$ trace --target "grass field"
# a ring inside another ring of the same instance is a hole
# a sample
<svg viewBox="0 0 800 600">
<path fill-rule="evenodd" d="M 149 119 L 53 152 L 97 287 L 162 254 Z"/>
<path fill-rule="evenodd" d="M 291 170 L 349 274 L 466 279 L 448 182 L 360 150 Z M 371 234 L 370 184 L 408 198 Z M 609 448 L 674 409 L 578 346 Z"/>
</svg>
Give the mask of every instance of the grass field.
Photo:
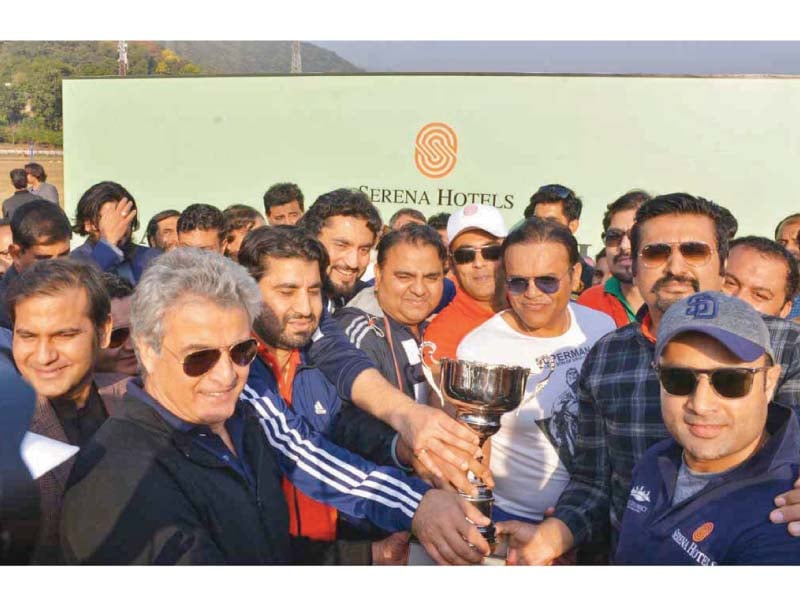
<svg viewBox="0 0 800 600">
<path fill-rule="evenodd" d="M 25 152 L 25 155 L 0 155 L 0 203 L 14 193 L 9 174 L 13 168 L 21 168 L 30 161 L 27 146 L 14 146 L 0 143 L 0 149 L 17 149 Z M 60 200 L 63 207 L 64 189 L 63 156 L 38 155 L 34 153 L 34 162 L 41 164 L 47 174 L 47 182 L 55 186 L 58 190 Z"/>
</svg>

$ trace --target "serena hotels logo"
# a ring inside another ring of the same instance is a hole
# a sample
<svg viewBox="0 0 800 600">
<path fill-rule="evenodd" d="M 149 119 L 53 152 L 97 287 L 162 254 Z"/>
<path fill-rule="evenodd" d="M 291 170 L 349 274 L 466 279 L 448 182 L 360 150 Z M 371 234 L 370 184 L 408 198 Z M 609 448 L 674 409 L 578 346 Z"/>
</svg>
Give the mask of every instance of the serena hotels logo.
<svg viewBox="0 0 800 600">
<path fill-rule="evenodd" d="M 458 142 L 456 134 L 452 127 L 442 122 L 432 122 L 422 127 L 416 136 L 414 158 L 417 169 L 426 177 L 433 179 L 440 179 L 451 173 L 456 166 L 457 158 Z"/>
</svg>

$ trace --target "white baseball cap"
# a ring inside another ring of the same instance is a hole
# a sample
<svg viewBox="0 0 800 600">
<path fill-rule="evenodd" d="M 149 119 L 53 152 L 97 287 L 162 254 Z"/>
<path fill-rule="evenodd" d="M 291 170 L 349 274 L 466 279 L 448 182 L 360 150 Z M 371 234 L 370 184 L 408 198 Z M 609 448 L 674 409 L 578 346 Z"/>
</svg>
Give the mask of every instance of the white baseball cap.
<svg viewBox="0 0 800 600">
<path fill-rule="evenodd" d="M 481 230 L 499 238 L 504 238 L 509 234 L 501 213 L 498 209 L 492 206 L 471 204 L 460 209 L 449 217 L 447 228 L 448 239 L 450 243 L 460 234 L 468 230 Z"/>
</svg>

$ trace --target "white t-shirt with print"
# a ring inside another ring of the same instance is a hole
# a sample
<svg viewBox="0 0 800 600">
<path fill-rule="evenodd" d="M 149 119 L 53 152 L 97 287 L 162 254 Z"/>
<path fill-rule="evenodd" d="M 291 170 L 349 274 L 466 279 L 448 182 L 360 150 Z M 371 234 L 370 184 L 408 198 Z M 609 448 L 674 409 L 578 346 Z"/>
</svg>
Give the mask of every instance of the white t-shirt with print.
<svg viewBox="0 0 800 600">
<path fill-rule="evenodd" d="M 461 360 L 526 367 L 531 370 L 524 399 L 518 411 L 507 413 L 502 417 L 501 428 L 491 439 L 491 470 L 495 481 L 494 496 L 498 507 L 512 514 L 540 521 L 546 508 L 554 505 L 568 482 L 577 429 L 577 382 L 585 356 L 597 340 L 616 328 L 613 320 L 604 313 L 570 302 L 568 308 L 570 319 L 569 329 L 562 335 L 555 337 L 536 337 L 517 332 L 498 314 L 468 334 L 458 346 L 457 358 Z M 543 389 L 534 397 L 535 386 L 551 371 L 552 360 L 556 365 Z"/>
</svg>

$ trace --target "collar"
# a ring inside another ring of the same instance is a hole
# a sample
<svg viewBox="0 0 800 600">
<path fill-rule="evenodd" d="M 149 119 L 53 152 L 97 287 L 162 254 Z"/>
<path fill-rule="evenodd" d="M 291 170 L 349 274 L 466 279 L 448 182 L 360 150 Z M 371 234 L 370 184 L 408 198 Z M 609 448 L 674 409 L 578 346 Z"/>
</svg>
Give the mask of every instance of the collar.
<svg viewBox="0 0 800 600">
<path fill-rule="evenodd" d="M 139 378 L 135 378 L 128 382 L 126 390 L 129 396 L 145 404 L 155 411 L 167 424 L 172 429 L 182 432 L 187 432 L 199 425 L 190 423 L 173 414 L 145 391 L 143 381 Z"/>
<path fill-rule="evenodd" d="M 254 331 L 253 335 L 257 342 L 257 354 L 274 373 L 280 373 L 281 369 L 276 356 L 268 346 L 262 342 L 262 341 Z M 295 348 L 291 351 L 287 365 L 291 368 L 295 368 L 305 362 L 303 354 L 300 349 Z"/>
<path fill-rule="evenodd" d="M 649 312 L 646 312 L 643 316 L 640 323 L 642 335 L 650 342 L 654 344 L 656 343 L 656 335 L 653 331 L 653 325 L 652 318 Z"/>
<path fill-rule="evenodd" d="M 639 324 L 639 328 L 645 340 L 653 344 L 656 344 L 656 332 L 653 331 L 653 322 L 647 304 L 643 304 L 642 306 L 636 314 L 634 322 Z"/>
<path fill-rule="evenodd" d="M 604 292 L 608 293 L 617 299 L 622 305 L 626 312 L 629 319 L 634 321 L 636 314 L 622 293 L 621 283 L 615 276 L 611 276 L 603 286 Z"/>
</svg>

